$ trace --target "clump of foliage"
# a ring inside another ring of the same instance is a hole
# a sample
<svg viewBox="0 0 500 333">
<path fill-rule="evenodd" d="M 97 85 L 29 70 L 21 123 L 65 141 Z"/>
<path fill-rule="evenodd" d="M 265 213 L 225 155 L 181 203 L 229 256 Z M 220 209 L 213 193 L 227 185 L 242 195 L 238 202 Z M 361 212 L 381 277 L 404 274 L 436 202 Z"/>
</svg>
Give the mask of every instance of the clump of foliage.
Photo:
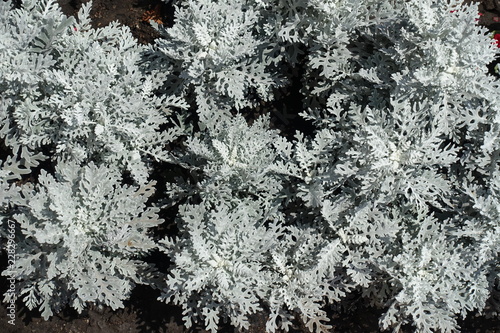
<svg viewBox="0 0 500 333">
<path fill-rule="evenodd" d="M 16 208 L 11 217 L 21 231 L 17 245 L 20 249 L 13 267 L 3 274 L 13 274 L 19 281 L 16 286 L 19 295 L 30 309 L 39 308 L 45 320 L 68 304 L 80 312 L 91 302 L 100 305 L 107 305 L 114 309 L 121 308 L 136 283 L 146 284 L 152 281 L 152 268 L 139 258 L 157 246 L 148 233 L 149 229 L 163 222 L 157 215 L 159 208 L 145 206 L 154 191 L 154 182 L 141 186 L 121 186 L 121 176 L 117 169 L 91 164 L 82 167 L 74 163 L 58 163 L 54 176 L 42 171 L 36 185 L 28 184 L 21 187 L 19 196 L 14 197 L 11 202 Z"/>
<path fill-rule="evenodd" d="M 25 1 L 23 8 L 12 10 L 6 1 L 0 7 L 6 39 L 0 46 L 2 80 L 0 84 L 0 116 L 4 123 L 0 133 L 10 155 L 3 158 L 0 180 L 2 218 L 14 221 L 23 232 L 19 240 L 19 281 L 29 307 L 40 305 L 45 317 L 68 303 L 80 310 L 89 302 L 119 307 L 135 283 L 148 283 L 151 272 L 138 255 L 157 247 L 171 258 L 170 271 L 153 284 L 163 291 L 160 300 L 182 306 L 186 327 L 199 323 L 215 333 L 222 319 L 241 329 L 248 328 L 250 314 L 268 311 L 267 331 L 289 330 L 298 316 L 312 333 L 330 331 L 327 306 L 344 303 L 346 295 L 360 291 L 368 304 L 383 309 L 379 328 L 397 331 L 409 325 L 419 332 L 459 332 L 458 318 L 492 307 L 491 294 L 500 287 L 500 245 L 499 198 L 500 127 L 498 82 L 486 69 L 498 51 L 485 29 L 477 25 L 477 7 L 454 0 L 395 1 L 391 0 L 271 1 L 250 0 L 214 1 L 175 1 L 175 20 L 172 28 L 158 27 L 164 36 L 148 47 L 138 46 L 125 28 L 114 25 L 94 30 L 89 26 L 87 5 L 76 20 L 64 17 L 53 1 Z M 285 107 L 272 102 L 277 88 L 287 90 L 301 84 L 302 118 L 315 129 L 307 132 L 291 122 L 287 137 L 272 127 L 267 105 L 285 113 Z M 146 181 L 155 173 L 168 173 L 173 165 L 180 177 L 168 182 L 159 199 L 165 207 L 177 206 L 177 233 L 160 239 L 148 238 L 148 229 L 161 223 L 154 204 L 145 205 L 155 183 Z M 77 281 L 61 272 L 72 264 L 86 268 Z M 174 119 L 169 107 L 187 108 L 184 99 L 191 105 L 192 114 Z M 41 167 L 39 163 L 48 157 L 56 164 L 54 173 Z M 87 249 L 74 248 L 77 237 L 84 237 Z M 92 288 L 86 281 L 97 275 L 103 282 Z M 24 56 L 23 61 L 11 60 L 12 51 Z M 130 172 L 134 186 L 123 185 Z M 23 186 L 14 180 L 31 177 Z M 101 293 L 99 288 L 119 290 Z M 152 159 L 162 162 L 152 168 Z"/>
</svg>

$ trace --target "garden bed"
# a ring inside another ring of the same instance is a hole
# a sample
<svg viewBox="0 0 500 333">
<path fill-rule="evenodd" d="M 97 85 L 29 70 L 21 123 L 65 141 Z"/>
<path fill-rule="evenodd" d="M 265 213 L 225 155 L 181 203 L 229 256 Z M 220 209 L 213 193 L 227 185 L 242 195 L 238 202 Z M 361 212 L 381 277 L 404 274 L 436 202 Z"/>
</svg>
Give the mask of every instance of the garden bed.
<svg viewBox="0 0 500 333">
<path fill-rule="evenodd" d="M 0 307 L 0 332 L 17 332 L 85 333 L 114 332 L 119 333 L 132 332 L 164 332 L 173 333 L 186 331 L 183 326 L 181 309 L 156 300 L 160 293 L 148 287 L 139 286 L 133 291 L 131 299 L 127 301 L 124 309 L 113 311 L 108 308 L 91 307 L 80 314 L 69 308 L 46 321 L 41 318 L 37 311 L 28 311 L 20 301 L 17 305 L 16 326 L 9 325 L 6 307 Z M 158 0 L 94 0 L 91 14 L 95 27 L 102 27 L 115 20 L 129 27 L 139 42 L 145 44 L 152 43 L 159 35 L 151 26 L 147 20 L 155 20 L 169 26 L 173 21 L 173 8 Z M 354 292 L 343 304 L 343 308 L 328 308 L 332 318 L 331 323 L 334 332 L 346 332 L 358 333 L 379 332 L 378 320 L 382 311 L 366 307 L 359 293 Z M 464 332 L 480 332 L 489 333 L 500 332 L 500 322 L 496 319 L 489 319 L 472 314 L 460 324 Z M 500 30 L 500 10 L 499 1 L 482 1 L 480 9 L 483 14 L 480 19 L 480 23 L 486 25 L 491 30 Z M 66 15 L 75 15 L 84 0 L 59 0 L 62 9 Z M 251 318 L 252 325 L 249 332 L 265 332 L 266 313 L 258 313 Z M 167 270 L 168 257 L 157 252 L 152 254 L 148 259 L 162 270 Z M 308 332 L 297 319 L 291 332 Z M 221 332 L 231 332 L 236 331 L 229 325 L 221 325 Z M 2 278 L 2 294 L 6 289 L 6 279 Z M 206 332 L 202 327 L 197 327 L 189 331 Z M 3 256 L 2 263 L 7 262 Z"/>
</svg>

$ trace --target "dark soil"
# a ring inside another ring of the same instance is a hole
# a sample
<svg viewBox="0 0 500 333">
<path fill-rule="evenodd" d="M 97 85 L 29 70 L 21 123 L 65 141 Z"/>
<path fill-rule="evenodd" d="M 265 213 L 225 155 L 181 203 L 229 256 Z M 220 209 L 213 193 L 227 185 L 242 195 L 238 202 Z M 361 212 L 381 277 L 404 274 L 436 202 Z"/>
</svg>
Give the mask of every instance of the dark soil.
<svg viewBox="0 0 500 333">
<path fill-rule="evenodd" d="M 137 333 L 156 332 L 160 333 L 207 332 L 198 326 L 187 331 L 182 324 L 182 311 L 179 307 L 168 305 L 157 300 L 159 292 L 144 286 L 138 286 L 133 292 L 124 309 L 116 311 L 106 308 L 91 307 L 81 315 L 69 308 L 46 321 L 42 319 L 37 311 L 29 311 L 20 300 L 16 305 L 15 325 L 10 325 L 6 305 L 0 306 L 0 332 L 5 333 L 127 333 Z M 128 26 L 139 42 L 145 44 L 152 43 L 159 35 L 149 22 L 151 18 L 168 26 L 172 26 L 174 12 L 172 7 L 159 0 L 94 0 L 91 14 L 95 28 L 104 26 L 113 21 L 117 21 Z M 346 302 L 349 312 L 344 313 L 342 309 L 331 310 L 332 327 L 334 332 L 366 333 L 379 332 L 378 319 L 382 311 L 364 306 L 363 298 L 353 295 L 351 300 Z M 471 315 L 461 323 L 463 333 L 500 333 L 500 320 Z M 479 22 L 492 30 L 500 30 L 500 0 L 483 0 L 480 9 L 484 14 Z M 86 0 L 58 0 L 65 15 L 75 15 Z M 265 332 L 266 314 L 260 313 L 252 316 L 249 333 L 258 333 Z M 297 319 L 297 325 L 290 331 L 294 333 L 308 332 Z M 0 293 L 3 294 L 7 289 L 7 282 L 5 278 L 0 278 Z M 222 323 L 220 332 L 238 332 L 229 325 Z M 6 259 L 4 255 L 0 259 L 2 272 L 5 268 Z M 412 332 L 411 327 L 404 331 Z"/>
</svg>

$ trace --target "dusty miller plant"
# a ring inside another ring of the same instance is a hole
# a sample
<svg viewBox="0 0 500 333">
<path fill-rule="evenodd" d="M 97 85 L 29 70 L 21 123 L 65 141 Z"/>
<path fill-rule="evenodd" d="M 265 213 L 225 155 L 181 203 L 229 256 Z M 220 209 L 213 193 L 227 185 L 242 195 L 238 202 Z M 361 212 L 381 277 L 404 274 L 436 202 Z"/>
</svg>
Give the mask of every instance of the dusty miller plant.
<svg viewBox="0 0 500 333">
<path fill-rule="evenodd" d="M 82 309 L 86 301 L 119 307 L 134 283 L 147 282 L 148 266 L 132 258 L 157 245 L 147 237 L 147 227 L 159 224 L 155 208 L 146 208 L 145 201 L 154 186 L 147 182 L 149 157 L 183 168 L 183 176 L 167 184 L 163 199 L 166 205 L 180 207 L 176 218 L 179 234 L 159 240 L 159 247 L 173 260 L 159 299 L 181 305 L 187 327 L 199 322 L 214 333 L 224 319 L 242 330 L 250 326 L 250 315 L 267 309 L 269 316 L 265 329 L 270 332 L 292 328 L 296 314 L 311 332 L 325 332 L 331 329 L 326 307 L 342 303 L 345 295 L 359 290 L 368 304 L 385 310 L 379 321 L 381 329 L 399 331 L 407 324 L 419 332 L 459 332 L 458 318 L 494 305 L 490 294 L 499 287 L 499 147 L 500 127 L 498 83 L 486 71 L 496 52 L 484 28 L 477 26 L 477 6 L 442 0 L 408 1 L 370 0 L 288 1 L 177 1 L 174 26 L 161 29 L 163 37 L 150 49 L 137 46 L 126 29 L 116 25 L 94 30 L 88 24 L 88 7 L 84 7 L 77 20 L 63 17 L 53 1 L 25 2 L 24 9 L 10 10 L 6 2 L 0 6 L 6 38 L 0 49 L 2 71 L 0 113 L 4 124 L 0 133 L 12 155 L 3 159 L 0 182 L 2 216 L 14 219 L 23 230 L 20 270 L 27 304 L 41 307 L 46 317 L 64 303 Z M 272 101 L 274 88 L 284 85 L 294 65 L 302 75 L 303 119 L 314 125 L 313 132 L 297 130 L 291 139 L 273 129 L 269 116 L 245 117 L 238 112 L 251 110 L 262 101 Z M 102 277 L 105 264 L 117 268 L 96 289 L 120 285 L 118 294 L 99 294 L 86 283 L 87 274 L 76 281 L 56 269 L 54 259 L 69 267 L 78 261 L 90 273 Z M 185 98 L 197 108 L 189 131 L 162 109 L 171 105 L 185 107 L 181 98 Z M 59 162 L 54 177 L 42 170 L 40 177 L 21 187 L 13 183 L 48 157 Z M 62 256 L 61 249 L 72 248 L 75 235 L 85 235 L 91 256 Z M 150 223 L 122 234 L 120 219 Z M 120 183 L 124 171 L 130 171 L 138 185 L 130 188 Z M 76 228 L 84 215 L 92 222 L 83 231 Z M 82 68 L 90 68 L 96 85 L 85 76 Z M 61 206 L 62 195 L 71 199 L 72 207 Z M 48 267 L 41 273 L 26 262 L 35 259 L 37 267 Z M 89 190 L 92 181 L 108 190 Z M 176 139 L 175 150 L 164 147 Z M 144 247 L 129 239 L 134 235 Z M 12 55 L 23 55 L 19 64 Z"/>
<path fill-rule="evenodd" d="M 274 16 L 263 2 L 247 1 L 260 16 L 256 21 L 264 24 L 253 29 L 254 34 L 274 38 L 268 45 L 269 54 L 278 49 L 290 53 L 279 58 L 292 62 L 297 59 L 294 52 L 306 50 L 306 72 L 303 81 L 305 100 L 303 117 L 316 125 L 317 129 L 311 137 L 297 132 L 287 163 L 293 170 L 279 194 L 288 198 L 280 202 L 281 218 L 289 227 L 283 235 L 291 234 L 294 226 L 300 226 L 305 239 L 323 229 L 304 250 L 304 258 L 315 258 L 317 266 L 312 263 L 308 270 L 322 272 L 317 279 L 295 280 L 289 289 L 261 294 L 262 301 L 274 310 L 267 327 L 270 332 L 290 325 L 286 309 L 291 307 L 291 299 L 311 331 L 328 330 L 327 318 L 321 310 L 323 304 L 338 302 L 342 294 L 352 288 L 360 288 L 370 304 L 387 308 L 380 322 L 381 328 L 398 330 L 405 324 L 413 325 L 419 333 L 434 330 L 458 332 L 457 316 L 465 317 L 469 311 L 482 310 L 491 291 L 498 282 L 498 253 L 491 249 L 498 235 L 498 221 L 491 222 L 492 211 L 478 210 L 484 197 L 479 198 L 470 190 L 471 183 L 481 184 L 483 193 L 492 193 L 491 179 L 498 168 L 498 87 L 493 77 L 487 75 L 487 64 L 493 60 L 495 50 L 485 30 L 476 25 L 477 7 L 442 1 L 405 2 L 385 1 L 272 2 L 278 9 Z M 294 251 L 283 251 L 300 243 L 297 237 L 284 237 L 280 241 L 282 259 L 274 264 L 284 272 L 299 272 L 303 261 L 293 262 Z M 323 295 L 306 302 L 301 300 L 303 280 L 317 287 L 324 285 L 324 292 L 340 280 L 344 286 L 336 293 L 308 291 L 308 295 Z M 198 155 L 210 156 L 208 166 L 227 159 L 228 154 L 221 154 L 220 143 L 213 145 L 218 156 L 198 149 Z M 235 184 L 231 177 L 221 177 L 214 188 L 218 190 Z M 300 204 L 313 217 L 304 218 L 304 212 L 296 213 L 286 203 Z M 275 286 L 283 283 L 283 276 L 270 274 Z M 203 196 L 206 180 L 200 180 L 197 194 Z M 223 202 L 234 200 L 223 195 Z"/>
<path fill-rule="evenodd" d="M 317 124 L 319 129 L 310 145 L 316 146 L 319 139 L 328 138 L 323 150 L 302 149 L 297 156 L 303 160 L 307 157 L 315 163 L 303 164 L 307 173 L 317 175 L 303 184 L 308 206 L 321 208 L 321 213 L 337 236 L 350 242 L 352 250 L 344 265 L 353 265 L 361 275 L 351 277 L 366 288 L 364 292 L 373 303 L 390 304 L 389 310 L 381 319 L 381 327 L 399 329 L 403 323 L 410 323 L 419 331 L 439 330 L 445 332 L 458 332 L 456 316 L 484 307 L 497 272 L 498 256 L 493 255 L 489 262 L 475 260 L 485 241 L 459 232 L 478 211 L 470 208 L 472 203 L 464 185 L 469 182 L 490 183 L 493 172 L 498 169 L 497 145 L 491 141 L 497 137 L 498 99 L 498 86 L 493 77 L 487 75 L 487 64 L 493 60 L 494 49 L 484 29 L 476 26 L 477 10 L 475 6 L 461 7 L 459 2 L 426 1 L 392 3 L 393 16 L 380 16 L 376 14 L 358 27 L 343 21 L 313 51 L 309 63 L 310 76 L 320 79 L 307 81 L 314 101 L 303 115 Z M 373 219 L 357 212 L 363 207 L 372 207 L 377 213 Z M 481 219 L 484 229 L 494 233 L 486 219 Z M 343 45 L 331 44 L 332 39 L 344 40 Z M 370 281 L 387 280 L 383 287 Z M 338 58 L 339 51 L 350 56 Z M 444 270 L 445 262 L 454 263 Z M 336 163 L 326 157 L 334 155 Z M 348 221 L 351 228 L 344 229 Z"/>
<path fill-rule="evenodd" d="M 135 284 L 149 282 L 149 266 L 138 258 L 157 245 L 147 235 L 148 229 L 162 222 L 158 217 L 156 208 L 147 208 L 145 203 L 154 191 L 154 183 L 148 183 L 149 172 L 148 161 L 151 157 L 164 159 L 168 152 L 162 148 L 176 138 L 181 131 L 168 126 L 169 105 L 185 106 L 180 99 L 154 96 L 155 83 L 163 82 L 157 76 L 144 74 L 139 64 L 142 49 L 132 37 L 128 29 L 114 23 L 102 29 L 91 29 L 89 19 L 90 3 L 83 6 L 77 20 L 64 16 L 55 1 L 24 1 L 20 8 L 12 10 L 10 1 L 0 3 L 2 38 L 0 49 L 2 79 L 0 85 L 1 99 L 0 103 L 2 150 L 6 152 L 0 171 L 0 210 L 3 221 L 9 218 L 19 232 L 16 239 L 16 268 L 2 273 L 17 278 L 18 294 L 30 309 L 39 308 L 45 320 L 68 304 L 80 312 L 90 303 L 108 305 L 114 309 L 121 307 Z M 40 162 L 49 157 L 55 168 L 55 177 L 39 166 Z M 134 181 L 141 186 L 122 186 L 124 172 L 130 172 Z M 38 168 L 37 172 L 19 182 L 15 182 L 31 172 L 31 168 Z"/>
<path fill-rule="evenodd" d="M 165 284 L 165 288 L 160 299 L 182 305 L 185 324 L 188 328 L 200 321 L 212 332 L 216 332 L 221 318 L 228 318 L 235 327 L 249 328 L 248 316 L 260 310 L 260 300 L 264 298 L 269 289 L 269 275 L 264 271 L 270 258 L 270 252 L 278 243 L 278 238 L 282 232 L 277 222 L 270 219 L 266 221 L 263 217 L 264 213 L 257 203 L 250 200 L 242 200 L 238 203 L 223 202 L 219 205 L 206 208 L 202 205 L 183 205 L 180 209 L 181 238 L 174 240 L 166 238 L 162 243 L 166 251 L 171 254 L 174 265 Z"/>
<path fill-rule="evenodd" d="M 149 229 L 163 222 L 157 215 L 158 208 L 146 206 L 146 202 L 154 191 L 154 182 L 139 187 L 123 185 L 121 175 L 116 168 L 100 167 L 92 163 L 82 167 L 73 162 L 58 164 L 54 176 L 42 171 L 36 185 L 28 184 L 22 186 L 19 194 L 10 198 L 10 203 L 16 207 L 8 215 L 19 230 L 15 265 L 12 271 L 7 270 L 2 273 L 16 277 L 17 292 L 29 309 L 38 308 L 45 320 L 68 305 L 80 312 L 90 303 L 110 306 L 113 310 L 122 307 L 135 284 L 149 282 L 152 268 L 138 258 L 157 246 L 148 234 Z"/>
<path fill-rule="evenodd" d="M 176 5 L 175 20 L 173 27 L 159 30 L 165 37 L 156 41 L 155 53 L 160 59 L 163 69 L 173 74 L 166 83 L 167 89 L 176 93 L 181 92 L 185 94 L 194 91 L 198 108 L 202 121 L 208 118 L 211 108 L 219 106 L 241 108 L 256 105 L 259 100 L 268 100 L 272 98 L 271 89 L 281 84 L 279 73 L 268 69 L 272 64 L 265 62 L 262 54 L 268 46 L 269 41 L 266 34 L 255 34 L 253 30 L 258 26 L 259 12 L 244 1 L 219 2 L 215 1 L 183 1 Z"/>
<path fill-rule="evenodd" d="M 91 2 L 83 5 L 76 20 L 63 14 L 54 0 L 24 1 L 20 9 L 10 9 L 10 2 L 2 2 L 0 9 L 2 18 L 2 42 L 0 49 L 2 79 L 0 85 L 2 100 L 0 115 L 2 122 L 1 136 L 7 145 L 23 162 L 27 169 L 50 155 L 51 160 L 70 160 L 111 164 L 130 172 L 136 181 L 144 183 L 148 176 L 148 159 L 161 157 L 167 158 L 165 147 L 182 133 L 181 128 L 171 121 L 169 106 L 185 107 L 183 101 L 173 96 L 154 96 L 155 88 L 163 81 L 161 77 L 144 74 L 139 64 L 144 47 L 138 44 L 127 27 L 120 26 L 115 22 L 106 27 L 95 29 L 91 28 L 89 16 Z M 167 128 L 160 131 L 162 125 Z"/>
<path fill-rule="evenodd" d="M 186 149 L 182 151 L 182 155 L 177 155 L 177 162 L 189 170 L 196 183 L 191 185 L 180 180 L 173 184 L 172 195 L 180 194 L 197 195 L 205 202 L 210 204 L 225 201 L 230 201 L 234 198 L 245 198 L 252 197 L 254 201 L 266 206 L 272 206 L 280 197 L 280 193 L 283 189 L 283 182 L 298 171 L 294 163 L 289 163 L 293 146 L 280 136 L 277 131 L 269 129 L 269 117 L 262 117 L 255 120 L 250 126 L 241 115 L 230 117 L 223 114 L 212 118 L 205 129 L 195 133 L 185 141 Z"/>
</svg>

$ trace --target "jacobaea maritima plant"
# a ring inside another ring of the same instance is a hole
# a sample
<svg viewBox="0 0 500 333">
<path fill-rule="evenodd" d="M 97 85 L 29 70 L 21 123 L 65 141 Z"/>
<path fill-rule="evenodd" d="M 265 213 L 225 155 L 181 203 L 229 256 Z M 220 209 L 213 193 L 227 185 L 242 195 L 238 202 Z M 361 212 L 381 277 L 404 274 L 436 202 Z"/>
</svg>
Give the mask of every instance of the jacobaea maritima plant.
<svg viewBox="0 0 500 333">
<path fill-rule="evenodd" d="M 54 177 L 42 171 L 35 186 L 28 184 L 21 187 L 19 196 L 12 198 L 10 203 L 16 207 L 10 218 L 19 226 L 21 233 L 17 245 L 21 248 L 12 272 L 5 271 L 21 281 L 17 283 L 18 293 L 29 308 L 39 308 L 46 319 L 67 304 L 81 312 L 89 302 L 109 306 L 114 309 L 121 308 L 136 283 L 147 283 L 151 275 L 151 267 L 138 258 L 156 247 L 154 240 L 148 236 L 149 229 L 163 222 L 157 215 L 158 208 L 146 207 L 146 202 L 154 190 L 154 182 L 141 186 L 121 186 L 121 174 L 115 168 L 99 167 L 93 164 L 81 167 L 74 163 L 60 163 L 56 168 Z"/>
<path fill-rule="evenodd" d="M 45 318 L 68 304 L 81 311 L 89 302 L 119 308 L 135 284 L 148 283 L 161 290 L 160 301 L 181 305 L 186 326 L 200 324 L 215 333 L 222 319 L 241 329 L 249 328 L 252 313 L 267 312 L 266 331 L 290 330 L 298 317 L 311 332 L 329 332 L 332 326 L 328 313 L 345 304 L 347 295 L 360 292 L 368 305 L 384 310 L 379 323 L 382 330 L 429 332 L 460 332 L 459 320 L 476 311 L 498 316 L 500 280 L 500 172 L 500 97 L 497 79 L 486 72 L 498 51 L 487 30 L 477 25 L 477 7 L 454 0 L 397 1 L 393 0 L 269 1 L 251 0 L 211 1 L 176 1 L 173 27 L 158 27 L 162 35 L 153 46 L 139 46 L 127 29 L 116 24 L 94 30 L 89 24 L 87 4 L 76 19 L 63 16 L 53 0 L 24 1 L 20 9 L 11 9 L 11 2 L 0 3 L 3 37 L 0 46 L 0 117 L 3 122 L 0 134 L 5 146 L 0 173 L 0 214 L 18 229 L 18 287 L 27 306 L 40 308 Z M 286 108 L 276 96 L 278 91 L 295 91 L 302 100 L 300 117 L 313 128 L 305 131 L 285 117 Z M 176 234 L 156 239 L 149 231 L 164 222 L 158 217 L 160 203 L 174 212 L 168 222 L 177 224 Z M 170 257 L 169 272 L 160 275 L 140 257 L 155 247 Z M 158 203 L 147 202 L 160 175 L 167 175 Z M 285 134 L 275 129 L 276 114 L 288 127 Z"/>
</svg>

